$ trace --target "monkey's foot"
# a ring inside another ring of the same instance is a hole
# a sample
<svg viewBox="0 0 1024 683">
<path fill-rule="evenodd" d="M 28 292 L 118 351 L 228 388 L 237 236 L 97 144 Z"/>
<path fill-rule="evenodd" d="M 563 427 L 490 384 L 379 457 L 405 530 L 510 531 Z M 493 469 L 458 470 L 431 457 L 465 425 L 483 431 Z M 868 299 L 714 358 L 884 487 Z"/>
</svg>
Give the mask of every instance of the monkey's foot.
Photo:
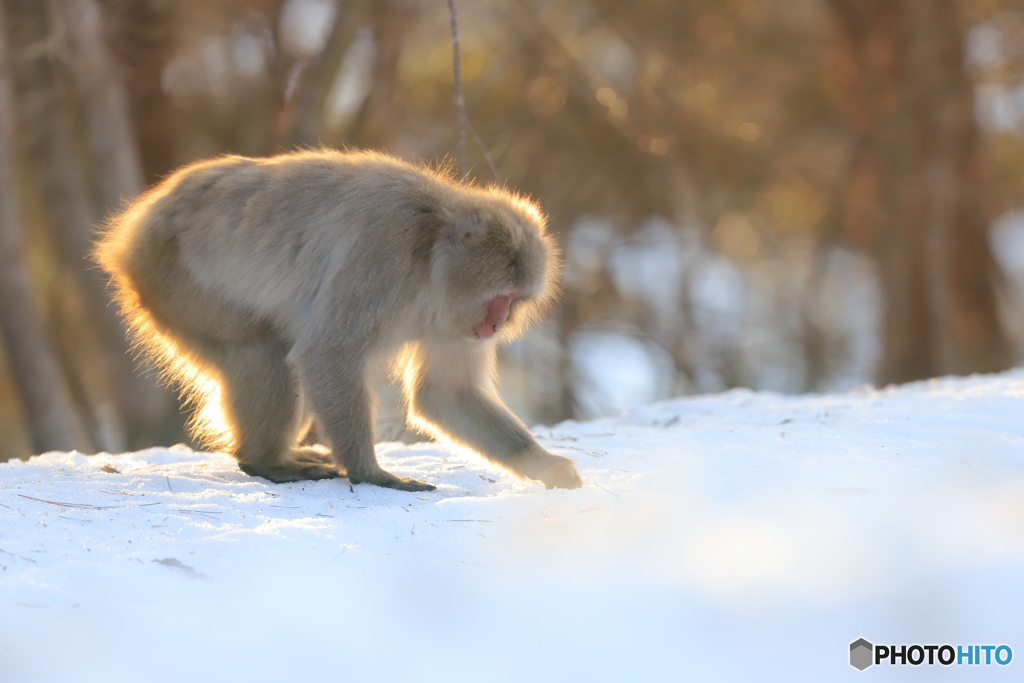
<svg viewBox="0 0 1024 683">
<path fill-rule="evenodd" d="M 349 474 L 349 481 L 354 484 L 368 483 L 387 488 L 391 488 L 404 491 L 427 491 L 437 489 L 434 485 L 410 478 L 401 478 L 380 469 L 372 473 L 361 475 Z"/>
<path fill-rule="evenodd" d="M 573 460 L 542 451 L 538 453 L 531 453 L 524 464 L 522 471 L 526 477 L 544 483 L 547 489 L 558 488 L 572 489 L 580 487 L 584 484 Z"/>
<path fill-rule="evenodd" d="M 342 473 L 332 459 L 329 453 L 312 448 L 297 448 L 292 450 L 291 456 L 286 460 L 271 464 L 254 464 L 239 462 L 239 468 L 248 475 L 262 477 L 274 483 L 283 483 L 310 480 L 317 480 L 341 477 Z"/>
</svg>

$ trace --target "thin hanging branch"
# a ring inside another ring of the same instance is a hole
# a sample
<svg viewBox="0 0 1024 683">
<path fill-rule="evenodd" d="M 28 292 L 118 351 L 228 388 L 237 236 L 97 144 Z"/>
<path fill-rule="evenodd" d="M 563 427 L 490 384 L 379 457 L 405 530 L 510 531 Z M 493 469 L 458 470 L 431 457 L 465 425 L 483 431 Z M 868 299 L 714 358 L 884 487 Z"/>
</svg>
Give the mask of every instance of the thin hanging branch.
<svg viewBox="0 0 1024 683">
<path fill-rule="evenodd" d="M 453 52 L 454 92 L 457 113 L 459 134 L 458 145 L 458 155 L 460 175 L 464 181 L 469 171 L 467 161 L 466 142 L 467 132 L 471 135 L 481 151 L 496 181 L 501 182 L 497 170 L 488 152 L 481 139 L 469 124 L 463 91 L 461 65 L 460 44 L 454 0 L 447 0 L 450 13 L 450 23 L 452 36 Z"/>
<path fill-rule="evenodd" d="M 450 13 L 450 22 L 452 37 L 453 55 L 454 92 L 457 114 L 459 135 L 458 142 L 458 155 L 460 175 L 463 181 L 468 174 L 466 151 L 466 142 L 468 122 L 462 84 L 460 44 L 454 0 L 447 0 Z"/>
<path fill-rule="evenodd" d="M 496 182 L 501 183 L 501 181 L 497 169 L 490 156 L 481 139 L 472 127 L 468 125 L 468 129 L 474 140 L 480 149 Z"/>
</svg>

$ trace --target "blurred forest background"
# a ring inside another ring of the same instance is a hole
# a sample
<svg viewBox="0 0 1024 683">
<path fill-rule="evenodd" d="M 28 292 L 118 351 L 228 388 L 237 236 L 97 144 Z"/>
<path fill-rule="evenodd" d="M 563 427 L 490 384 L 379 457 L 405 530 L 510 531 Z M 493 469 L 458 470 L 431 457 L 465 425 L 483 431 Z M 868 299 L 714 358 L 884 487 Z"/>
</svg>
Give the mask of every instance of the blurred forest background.
<svg viewBox="0 0 1024 683">
<path fill-rule="evenodd" d="M 502 353 L 502 390 L 510 405 L 530 424 L 614 414 L 656 398 L 742 386 L 788 392 L 825 390 L 1007 368 L 1019 362 L 1024 342 L 1024 1 L 1004 0 L 457 0 L 466 104 L 472 129 L 467 149 L 473 178 L 518 187 L 543 203 L 566 257 L 563 303 L 546 324 Z M 436 164 L 452 163 L 457 147 L 449 9 L 443 0 L 0 0 L 0 461 L 52 449 L 119 451 L 186 440 L 178 401 L 133 361 L 101 275 L 87 260 L 94 231 L 119 206 L 181 164 L 219 154 L 267 155 L 303 146 L 369 147 Z M 395 439 L 403 426 L 390 393 L 384 390 L 378 437 Z"/>
</svg>

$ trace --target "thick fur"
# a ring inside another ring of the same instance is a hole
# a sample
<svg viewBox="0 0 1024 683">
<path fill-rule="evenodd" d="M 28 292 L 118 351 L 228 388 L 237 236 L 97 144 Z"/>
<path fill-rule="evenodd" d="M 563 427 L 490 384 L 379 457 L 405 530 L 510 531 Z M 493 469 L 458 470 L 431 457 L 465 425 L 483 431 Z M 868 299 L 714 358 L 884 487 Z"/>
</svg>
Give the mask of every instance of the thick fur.
<svg viewBox="0 0 1024 683">
<path fill-rule="evenodd" d="M 431 489 L 432 485 L 386 473 L 376 462 L 368 375 L 390 362 L 404 380 L 410 415 L 417 426 L 474 450 L 517 475 L 556 487 L 574 488 L 582 484 L 572 460 L 547 453 L 500 401 L 494 387 L 495 343 L 522 333 L 554 298 L 558 262 L 541 213 L 530 201 L 501 189 L 464 186 L 442 174 L 375 153 L 346 153 L 322 150 L 258 159 L 228 156 L 185 167 L 154 188 L 111 222 L 96 249 L 96 259 L 111 276 L 136 343 L 197 406 L 194 429 L 209 444 L 232 452 L 243 471 L 279 482 L 339 476 L 405 490 Z M 311 415 L 331 449 L 297 446 L 308 424 Z"/>
</svg>

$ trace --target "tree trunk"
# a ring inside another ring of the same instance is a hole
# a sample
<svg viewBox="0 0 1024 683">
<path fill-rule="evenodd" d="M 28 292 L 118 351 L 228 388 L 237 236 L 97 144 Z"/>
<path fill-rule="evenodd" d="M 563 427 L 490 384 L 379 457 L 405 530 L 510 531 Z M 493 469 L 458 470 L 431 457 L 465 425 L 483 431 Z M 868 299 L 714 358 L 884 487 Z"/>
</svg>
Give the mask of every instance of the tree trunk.
<svg viewBox="0 0 1024 683">
<path fill-rule="evenodd" d="M 403 40 L 414 26 L 419 9 L 416 5 L 397 0 L 372 3 L 371 24 L 376 45 L 376 55 L 371 89 L 346 133 L 346 138 L 356 145 L 393 150 L 402 127 L 401 118 L 402 104 L 398 72 Z"/>
<path fill-rule="evenodd" d="M 65 61 L 69 67 L 83 117 L 90 156 L 90 167 L 96 202 L 100 208 L 99 215 L 104 218 L 117 212 L 144 189 L 143 171 L 136 144 L 126 91 L 103 37 L 105 33 L 102 14 L 95 0 L 61 0 L 53 5 L 58 11 L 65 39 Z M 117 380 L 128 384 L 118 390 L 128 446 L 134 448 L 151 445 L 158 432 L 167 431 L 167 420 L 177 424 L 180 420 L 172 407 L 175 402 L 171 392 L 146 378 L 156 374 L 152 367 L 143 367 L 146 372 L 124 375 L 126 368 L 123 364 L 117 368 L 122 374 Z M 124 349 L 123 341 L 117 348 Z"/>
<path fill-rule="evenodd" d="M 6 356 L 25 409 L 33 451 L 40 453 L 53 450 L 89 449 L 81 423 L 74 407 L 70 392 L 50 339 L 34 304 L 30 279 L 23 262 L 20 220 L 14 176 L 14 119 L 3 11 L 0 6 L 0 327 Z"/>
<path fill-rule="evenodd" d="M 999 273 L 987 241 L 988 220 L 982 202 L 984 162 L 980 154 L 971 83 L 964 69 L 963 38 L 965 26 L 954 0 L 828 0 L 838 24 L 838 44 L 824 55 L 826 83 L 858 139 L 857 157 L 843 193 L 841 225 L 852 242 L 873 255 L 879 265 L 886 302 L 882 361 L 877 376 L 878 383 L 903 382 L 942 374 L 1000 370 L 1009 366 L 1013 355 L 998 318 L 995 289 Z"/>
<path fill-rule="evenodd" d="M 329 38 L 323 49 L 304 70 L 292 96 L 283 109 L 278 123 L 280 148 L 286 150 L 298 147 L 314 147 L 322 142 L 327 101 L 347 52 L 355 39 L 359 29 L 368 23 L 372 3 L 366 0 L 347 3 L 339 10 Z"/>
<path fill-rule="evenodd" d="M 171 171 L 176 165 L 174 145 L 176 123 L 172 104 L 163 86 L 163 73 L 174 52 L 175 2 L 168 0 L 98 0 L 108 29 L 105 35 L 128 95 L 129 109 L 144 174 L 145 185 L 154 183 Z"/>
<path fill-rule="evenodd" d="M 60 35 L 64 37 L 62 55 L 70 71 L 82 111 L 92 164 L 96 198 L 104 215 L 119 209 L 124 202 L 132 200 L 143 188 L 143 174 L 134 138 L 126 91 L 106 47 L 101 15 L 95 0 L 61 0 L 53 4 L 61 21 Z"/>
</svg>

